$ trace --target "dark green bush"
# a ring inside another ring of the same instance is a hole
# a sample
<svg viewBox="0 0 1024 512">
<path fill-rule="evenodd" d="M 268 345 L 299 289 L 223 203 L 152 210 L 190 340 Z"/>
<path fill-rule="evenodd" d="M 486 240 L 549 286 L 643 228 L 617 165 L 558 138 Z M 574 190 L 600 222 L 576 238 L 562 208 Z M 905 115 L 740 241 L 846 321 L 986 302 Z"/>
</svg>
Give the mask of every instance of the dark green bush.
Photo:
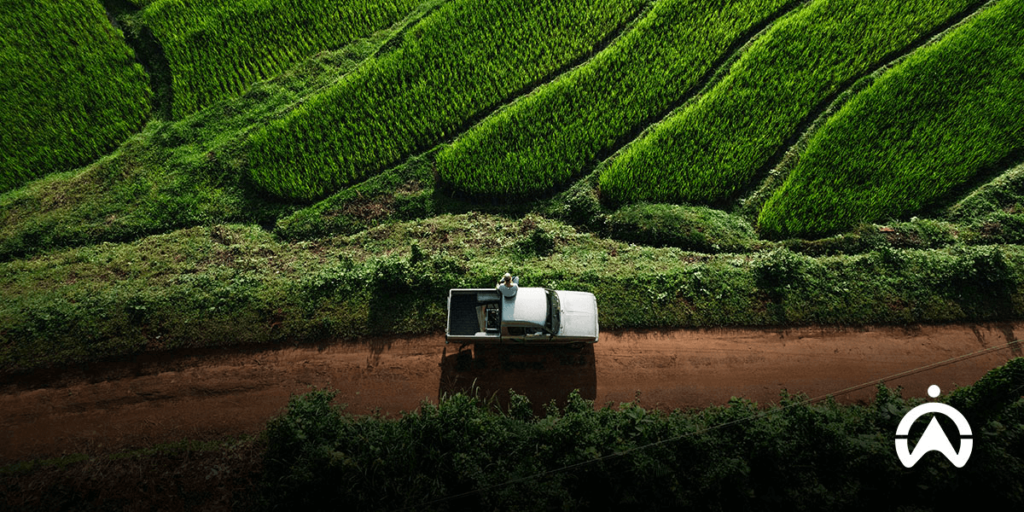
<svg viewBox="0 0 1024 512">
<path fill-rule="evenodd" d="M 418 510 L 614 510 L 642 506 L 644 510 L 941 510 L 969 508 L 980 496 L 991 506 L 1015 509 L 1024 504 L 1024 486 L 1018 478 L 1024 468 L 1024 358 L 991 372 L 973 386 L 952 393 L 948 401 L 967 415 L 977 441 L 970 463 L 959 470 L 939 456 L 927 456 L 911 470 L 899 464 L 893 448 L 896 427 L 903 415 L 918 403 L 880 385 L 875 402 L 867 406 L 842 406 L 830 400 L 817 404 L 783 392 L 780 403 L 767 408 L 734 397 L 728 405 L 687 412 L 649 411 L 632 402 L 595 410 L 592 402 L 573 392 L 562 410 L 549 405 L 546 417 L 532 416 L 528 398 L 514 393 L 506 414 L 471 396 L 456 394 L 395 420 L 344 416 L 330 404 L 331 393 L 319 392 L 292 399 L 287 413 L 269 424 L 265 479 L 267 494 L 279 508 L 386 510 L 408 507 Z"/>
<path fill-rule="evenodd" d="M 749 252 L 758 238 L 750 225 L 738 217 L 730 215 L 725 212 L 704 207 L 693 207 L 665 204 L 638 204 L 624 207 L 609 216 L 607 220 L 607 231 L 613 238 L 636 243 L 657 246 L 672 246 L 699 252 Z"/>
<path fill-rule="evenodd" d="M 530 230 L 530 234 L 526 237 L 517 241 L 514 246 L 516 252 L 523 256 L 549 256 L 555 251 L 556 243 L 554 237 L 540 226 L 537 226 Z"/>
<path fill-rule="evenodd" d="M 784 247 L 760 253 L 758 259 L 754 260 L 751 265 L 756 282 L 759 288 L 773 290 L 789 287 L 798 287 L 807 281 L 808 272 L 819 265 L 817 261 L 805 256 L 797 254 Z"/>
</svg>

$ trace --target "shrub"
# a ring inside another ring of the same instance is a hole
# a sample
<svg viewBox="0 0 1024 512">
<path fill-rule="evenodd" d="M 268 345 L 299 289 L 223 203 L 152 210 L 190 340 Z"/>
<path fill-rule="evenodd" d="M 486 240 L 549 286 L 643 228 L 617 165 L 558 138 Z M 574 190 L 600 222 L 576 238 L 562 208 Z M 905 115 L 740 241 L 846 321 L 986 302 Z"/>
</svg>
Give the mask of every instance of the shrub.
<svg viewBox="0 0 1024 512">
<path fill-rule="evenodd" d="M 331 394 L 314 392 L 311 399 L 293 398 L 284 416 L 269 422 L 265 483 L 273 507 L 335 509 L 343 506 L 361 510 L 572 509 L 603 510 L 642 507 L 646 510 L 718 509 L 799 510 L 930 509 L 967 508 L 982 495 L 993 506 L 1015 509 L 1024 504 L 1024 492 L 1018 478 L 1024 466 L 1024 433 L 1019 422 L 1024 415 L 1022 359 L 1016 359 L 989 373 L 972 386 L 952 393 L 947 400 L 967 415 L 977 441 L 969 464 L 960 470 L 937 456 L 923 459 L 920 466 L 907 470 L 896 461 L 892 443 L 897 423 L 918 401 L 906 400 L 881 384 L 873 404 L 842 406 L 831 400 L 813 404 L 803 396 L 782 392 L 779 404 L 765 407 L 735 397 L 725 406 L 670 413 L 644 409 L 634 402 L 594 411 L 593 403 L 573 391 L 564 410 L 550 409 L 545 418 L 535 418 L 524 408 L 514 415 L 490 411 L 477 398 L 461 394 L 442 398 L 438 404 L 423 403 L 418 411 L 396 419 L 342 417 L 329 403 Z"/>
<path fill-rule="evenodd" d="M 770 290 L 777 290 L 789 287 L 798 287 L 806 281 L 807 273 L 816 266 L 814 260 L 795 253 L 785 248 L 779 248 L 759 253 L 759 257 L 752 263 L 753 273 L 759 288 Z"/>
<path fill-rule="evenodd" d="M 749 251 L 758 238 L 751 226 L 741 219 L 725 212 L 704 207 L 692 207 L 662 204 L 638 204 L 623 207 L 607 218 L 607 231 L 611 237 L 626 241 L 657 246 L 673 246 L 692 251 L 709 253 Z"/>
</svg>

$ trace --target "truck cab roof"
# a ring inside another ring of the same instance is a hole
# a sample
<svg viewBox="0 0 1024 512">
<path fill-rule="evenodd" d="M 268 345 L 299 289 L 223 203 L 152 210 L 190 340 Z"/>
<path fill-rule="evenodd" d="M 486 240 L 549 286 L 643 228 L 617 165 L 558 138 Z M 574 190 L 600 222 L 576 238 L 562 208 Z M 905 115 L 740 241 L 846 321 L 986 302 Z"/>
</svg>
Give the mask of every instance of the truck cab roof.
<svg viewBox="0 0 1024 512">
<path fill-rule="evenodd" d="M 507 325 L 518 325 L 527 324 L 535 326 L 544 326 L 548 313 L 548 302 L 545 289 L 540 287 L 520 287 L 515 295 L 510 298 L 502 298 L 502 324 Z"/>
</svg>

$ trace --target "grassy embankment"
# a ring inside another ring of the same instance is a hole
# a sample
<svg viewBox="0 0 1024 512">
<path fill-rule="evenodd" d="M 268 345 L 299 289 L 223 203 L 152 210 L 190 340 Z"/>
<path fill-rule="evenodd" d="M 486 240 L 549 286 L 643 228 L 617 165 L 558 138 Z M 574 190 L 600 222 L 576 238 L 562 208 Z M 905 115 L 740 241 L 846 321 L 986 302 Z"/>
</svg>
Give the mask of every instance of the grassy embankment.
<svg viewBox="0 0 1024 512">
<path fill-rule="evenodd" d="M 114 154 L 81 171 L 52 176 L 1 196 L 0 283 L 0 370 L 4 373 L 159 350 L 228 344 L 318 341 L 375 334 L 429 332 L 443 327 L 443 297 L 450 286 L 490 286 L 496 274 L 513 269 L 529 283 L 595 291 L 600 298 L 603 328 L 743 325 L 863 324 L 1008 319 L 1021 317 L 1021 248 L 964 246 L 1024 241 L 1024 226 L 1009 209 L 1022 202 L 1010 174 L 1007 187 L 984 187 L 966 201 L 956 222 L 918 221 L 901 224 L 888 234 L 869 227 L 842 238 L 778 243 L 760 241 L 740 220 L 712 210 L 681 207 L 636 207 L 605 216 L 597 205 L 592 220 L 607 226 L 597 231 L 656 245 L 678 245 L 715 254 L 637 247 L 578 232 L 549 218 L 583 204 L 572 191 L 545 202 L 498 214 L 448 214 L 480 207 L 448 201 L 434 191 L 428 154 L 350 188 L 329 201 L 286 217 L 298 207 L 266 201 L 247 187 L 244 176 L 247 132 L 339 78 L 390 42 L 403 25 L 332 54 L 319 56 L 273 81 L 257 84 L 250 92 L 175 123 L 156 121 Z M 810 254 L 838 255 L 813 259 L 791 253 L 782 246 Z M 415 23 L 431 6 L 425 3 L 406 23 Z M 550 217 L 522 216 L 532 210 Z M 252 225 L 273 226 L 273 234 Z"/>
<path fill-rule="evenodd" d="M 941 41 L 909 57 L 852 100 L 829 121 L 813 139 L 788 178 L 765 205 L 757 221 L 763 232 L 773 236 L 806 236 L 837 232 L 857 222 L 872 222 L 916 212 L 945 197 L 976 176 L 1002 170 L 1024 157 L 1024 41 L 1019 36 L 1024 30 L 1024 1 L 1002 0 Z"/>
<path fill-rule="evenodd" d="M 126 241 L 191 226 L 231 222 L 272 225 L 277 218 L 298 207 L 266 200 L 245 180 L 247 134 L 273 118 L 285 115 L 296 103 L 330 85 L 377 52 L 438 4 L 436 0 L 425 1 L 399 24 L 333 52 L 325 52 L 302 62 L 273 80 L 257 83 L 240 97 L 221 101 L 180 121 L 151 120 L 144 129 L 111 154 L 79 170 L 54 174 L 0 196 L 0 261 L 62 248 L 112 241 Z"/>
<path fill-rule="evenodd" d="M 526 4 L 510 0 L 457 0 L 445 4 L 409 31 L 392 51 L 369 60 L 357 71 L 253 135 L 249 174 L 255 183 L 277 196 L 307 201 L 320 198 L 380 172 L 462 130 L 476 119 L 590 54 L 643 10 L 647 2 L 640 0 L 577 0 L 558 2 L 547 0 Z"/>
<path fill-rule="evenodd" d="M 658 3 L 631 31 L 585 64 L 561 76 L 470 129 L 437 154 L 438 176 L 450 187 L 476 196 L 530 198 L 545 194 L 584 174 L 641 130 L 694 93 L 700 82 L 735 45 L 746 40 L 752 31 L 796 3 L 790 0 L 752 0 L 703 2 L 691 0 L 670 0 Z"/>
<path fill-rule="evenodd" d="M 643 201 L 668 202 L 718 203 L 734 198 L 798 134 L 801 124 L 820 106 L 872 68 L 980 5 L 978 0 L 918 0 L 895 3 L 882 0 L 859 2 L 816 0 L 796 14 L 782 20 L 756 42 L 731 69 L 728 75 L 700 100 L 673 114 L 648 134 L 625 148 L 599 177 L 602 197 L 614 203 Z"/>
<path fill-rule="evenodd" d="M 524 284 L 591 291 L 598 295 L 602 328 L 936 322 L 1018 318 L 1024 313 L 1024 253 L 1019 246 L 952 247 L 935 250 L 881 250 L 863 255 L 811 258 L 781 248 L 750 254 L 703 255 L 669 248 L 638 247 L 577 232 L 568 226 L 532 216 L 517 220 L 471 213 L 382 226 L 351 237 L 334 237 L 312 242 L 284 243 L 259 228 L 236 226 L 198 227 L 124 244 L 106 244 L 74 249 L 30 259 L 0 263 L 0 371 L 6 373 L 55 365 L 81 363 L 149 351 L 225 345 L 311 342 L 378 334 L 435 332 L 445 325 L 444 297 L 450 287 L 491 287 L 496 276 L 507 270 L 521 274 Z"/>
<path fill-rule="evenodd" d="M 0 16 L 0 102 L 3 112 L 0 116 L 0 194 L 51 172 L 68 170 L 88 163 L 110 151 L 141 127 L 149 113 L 151 93 L 146 72 L 135 62 L 132 49 L 126 45 L 122 33 L 112 26 L 98 0 L 69 0 L 57 2 L 11 0 L 4 3 Z"/>
<path fill-rule="evenodd" d="M 206 0 L 184 3 L 177 0 L 156 0 L 148 3 L 137 17 L 143 26 L 151 30 L 162 49 L 171 71 L 172 97 L 171 112 L 174 118 L 181 118 L 219 100 L 239 95 L 257 81 L 273 77 L 299 62 L 321 51 L 336 49 L 391 25 L 406 16 L 422 0 L 349 0 L 340 2 L 329 0 L 244 0 L 233 2 Z"/>
</svg>

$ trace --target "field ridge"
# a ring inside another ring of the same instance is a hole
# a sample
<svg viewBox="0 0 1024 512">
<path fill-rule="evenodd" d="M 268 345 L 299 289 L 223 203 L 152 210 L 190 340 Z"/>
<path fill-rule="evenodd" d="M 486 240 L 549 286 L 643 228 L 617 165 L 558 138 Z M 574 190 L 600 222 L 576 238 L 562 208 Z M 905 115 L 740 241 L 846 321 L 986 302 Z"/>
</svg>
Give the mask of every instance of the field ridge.
<svg viewBox="0 0 1024 512">
<path fill-rule="evenodd" d="M 601 176 L 602 195 L 616 203 L 641 201 L 685 202 L 722 206 L 750 191 L 751 183 L 764 174 L 766 163 L 776 162 L 806 125 L 842 92 L 881 63 L 889 61 L 909 47 L 915 47 L 976 9 L 984 0 L 945 0 L 941 2 L 918 1 L 893 4 L 878 0 L 860 4 L 848 4 L 832 0 L 816 0 L 789 21 L 778 26 L 737 62 L 726 78 L 697 104 L 670 119 L 642 143 L 621 154 Z"/>
<path fill-rule="evenodd" d="M 632 18 L 594 47 L 593 51 L 583 55 L 555 71 L 549 76 L 521 88 L 506 101 L 490 110 L 482 112 L 434 144 L 421 148 L 375 175 L 353 183 L 349 187 L 357 185 L 382 174 L 406 165 L 413 160 L 422 158 L 441 146 L 451 143 L 490 117 L 499 113 L 525 98 L 534 94 L 541 88 L 580 67 L 584 66 L 630 31 L 641 20 L 648 14 L 653 6 L 653 1 L 643 8 Z M 374 56 L 386 53 L 391 42 L 403 34 L 396 34 L 395 38 L 388 40 Z M 313 203 L 310 207 L 325 201 L 336 195 L 346 193 L 344 188 Z M 444 2 L 440 2 L 419 18 L 424 18 Z M 439 181 L 436 185 L 441 189 L 447 190 L 445 183 Z M 315 95 L 311 92 L 303 101 Z M 797 0 L 805 3 L 811 0 Z"/>
<path fill-rule="evenodd" d="M 809 142 L 831 116 L 837 113 L 857 94 L 867 88 L 886 72 L 918 51 L 941 41 L 949 34 L 968 23 L 982 12 L 1004 0 L 985 0 L 982 4 L 949 20 L 948 26 L 936 28 L 933 34 L 923 36 L 890 59 L 883 62 L 859 76 L 846 87 L 837 91 L 835 95 L 822 102 L 799 126 L 798 131 L 758 172 L 762 179 L 757 181 L 752 181 L 750 186 L 741 192 L 735 209 L 744 217 L 751 221 L 755 221 L 764 204 L 785 180 L 792 168 L 796 165 Z"/>
<path fill-rule="evenodd" d="M 398 50 L 409 50 L 393 58 L 389 52 L 376 62 L 373 70 L 352 79 L 352 83 L 341 83 L 316 99 L 316 104 L 283 120 L 270 124 L 252 137 L 249 174 L 251 181 L 271 194 L 295 201 L 308 202 L 325 198 L 345 187 L 351 186 L 449 140 L 542 85 L 591 59 L 623 34 L 650 10 L 651 0 L 622 0 L 593 4 L 589 29 L 569 24 L 560 16 L 551 18 L 550 23 L 560 23 L 557 36 L 540 46 L 533 40 L 530 45 L 514 45 L 512 40 L 491 37 L 491 42 L 469 54 L 486 60 L 473 63 L 466 61 L 467 56 L 447 53 L 438 46 L 445 37 L 463 38 L 459 41 L 444 41 L 444 45 L 471 43 L 486 36 L 487 30 L 477 24 L 499 15 L 490 6 L 462 30 L 446 36 L 447 16 L 465 15 L 475 1 L 446 2 L 444 16 L 432 17 L 423 33 L 411 33 L 424 38 L 424 45 L 412 41 Z M 544 23 L 516 23 L 514 19 L 506 19 L 500 30 L 522 31 L 537 40 Z M 587 11 L 580 5 L 563 6 L 549 2 L 534 4 L 516 15 L 544 9 L 567 9 L 579 17 Z M 416 107 L 419 120 L 408 121 L 411 105 L 447 100 L 447 106 L 434 108 Z M 452 60 L 450 65 L 432 67 L 419 64 L 424 58 Z M 539 52 L 550 44 L 566 45 L 561 54 Z M 342 131 L 317 138 L 329 126 L 345 126 Z M 517 54 L 537 62 L 529 67 L 513 60 Z M 403 114 L 380 115 L 384 108 L 403 110 Z M 302 145 L 316 144 L 316 151 L 304 151 Z M 495 60 L 494 52 L 504 56 Z"/>
<path fill-rule="evenodd" d="M 506 109 L 525 98 L 532 95 L 541 88 L 580 67 L 585 65 L 631 30 L 637 22 L 644 18 L 651 10 L 654 2 L 650 2 L 633 17 L 623 24 L 594 46 L 593 51 L 584 54 L 557 69 L 547 76 L 537 80 L 517 90 L 504 102 L 471 118 L 465 123 L 435 143 L 418 149 L 405 158 L 383 170 L 382 172 L 398 167 L 415 158 L 421 157 L 442 145 L 449 144 L 490 117 Z"/>
<path fill-rule="evenodd" d="M 1019 163 L 1024 155 L 1019 129 L 1021 103 L 1010 98 L 1018 98 L 1022 61 L 1016 60 L 1017 43 L 1012 36 L 1021 24 L 1022 4 L 1016 0 L 1001 0 L 976 19 L 937 44 L 920 50 L 855 98 L 811 140 L 801 160 L 767 202 L 758 217 L 759 228 L 770 237 L 828 235 L 857 222 L 877 222 L 921 212 L 938 213 L 943 205 L 967 195 L 973 189 Z M 830 204 L 828 209 L 808 210 L 811 199 Z M 987 110 L 988 102 L 1003 109 Z M 845 152 L 834 149 L 853 145 Z"/>
<path fill-rule="evenodd" d="M 589 172 L 648 127 L 698 94 L 723 66 L 758 33 L 794 8 L 802 0 L 736 1 L 696 5 L 690 0 L 668 0 L 657 3 L 628 33 L 582 65 L 548 81 L 531 94 L 521 98 L 506 111 L 498 111 L 471 128 L 438 153 L 436 160 L 441 184 L 461 195 L 478 198 L 499 195 L 507 202 L 513 199 L 549 196 Z"/>
<path fill-rule="evenodd" d="M 783 18 L 797 12 L 814 0 L 797 0 L 785 5 L 766 19 L 747 30 L 726 50 L 720 58 L 713 62 L 711 68 L 678 100 L 658 114 L 652 116 L 636 129 L 630 132 L 628 137 L 624 137 L 615 144 L 614 149 L 601 157 L 597 167 L 599 168 L 614 158 L 621 151 L 637 140 L 644 136 L 678 111 L 693 102 L 697 101 L 728 75 L 729 69 L 753 44 Z"/>
</svg>

